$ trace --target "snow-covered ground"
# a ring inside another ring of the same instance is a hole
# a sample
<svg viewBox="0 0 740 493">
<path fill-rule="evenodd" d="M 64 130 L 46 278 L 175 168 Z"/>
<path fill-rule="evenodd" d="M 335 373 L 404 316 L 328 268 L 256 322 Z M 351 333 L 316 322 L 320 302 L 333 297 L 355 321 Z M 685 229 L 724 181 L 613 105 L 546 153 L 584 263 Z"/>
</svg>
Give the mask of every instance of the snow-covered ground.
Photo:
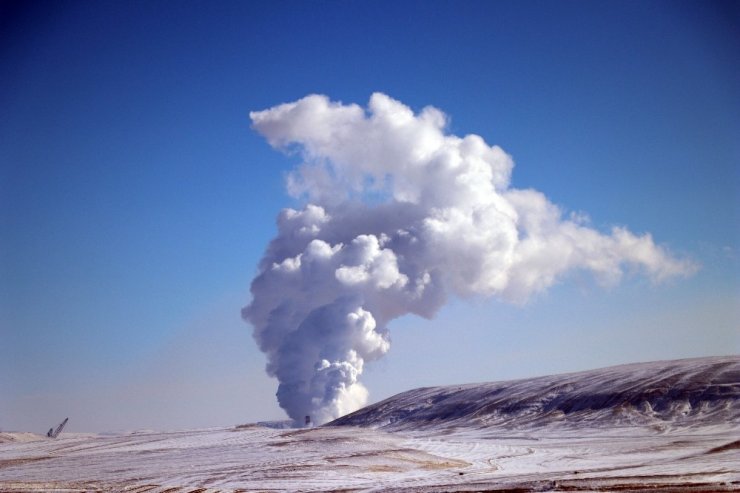
<svg viewBox="0 0 740 493">
<path fill-rule="evenodd" d="M 333 424 L 380 427 L 386 430 L 415 430 L 462 426 L 466 428 L 552 431 L 557 429 L 581 432 L 591 427 L 598 430 L 636 427 L 648 427 L 659 431 L 700 427 L 704 429 L 731 423 L 740 424 L 740 355 L 632 364 L 574 373 L 511 381 L 424 388 L 410 390 L 336 420 Z"/>
<path fill-rule="evenodd" d="M 27 434 L 0 434 L 0 491 L 126 491 L 130 492 L 363 491 L 490 491 L 512 489 L 523 491 L 618 491 L 660 488 L 665 491 L 740 491 L 740 356 L 633 365 L 583 373 L 510 382 L 414 390 L 361 410 L 329 426 L 309 429 L 277 429 L 252 424 L 233 428 L 101 436 L 64 434 L 55 440 Z"/>
</svg>

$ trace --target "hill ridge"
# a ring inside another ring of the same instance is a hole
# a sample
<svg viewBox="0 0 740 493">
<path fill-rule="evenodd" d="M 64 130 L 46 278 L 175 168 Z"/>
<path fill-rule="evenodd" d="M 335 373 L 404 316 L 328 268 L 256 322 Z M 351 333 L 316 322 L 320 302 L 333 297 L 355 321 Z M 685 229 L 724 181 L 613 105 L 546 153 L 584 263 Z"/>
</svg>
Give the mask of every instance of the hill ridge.
<svg viewBox="0 0 740 493">
<path fill-rule="evenodd" d="M 436 428 L 452 426 L 459 427 L 522 429 L 601 427 L 650 426 L 661 432 L 673 427 L 705 426 L 730 422 L 740 427 L 740 356 L 713 356 L 709 357 L 624 364 L 584 371 L 514 380 L 420 388 L 406 391 L 328 423 L 327 427 L 349 425 L 395 430 Z"/>
</svg>

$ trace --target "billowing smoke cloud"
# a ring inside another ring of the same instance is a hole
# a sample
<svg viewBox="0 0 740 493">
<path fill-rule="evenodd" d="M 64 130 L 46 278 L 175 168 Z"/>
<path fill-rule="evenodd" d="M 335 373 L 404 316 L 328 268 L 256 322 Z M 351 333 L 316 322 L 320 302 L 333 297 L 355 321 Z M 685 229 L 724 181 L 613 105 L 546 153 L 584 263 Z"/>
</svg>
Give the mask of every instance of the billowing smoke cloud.
<svg viewBox="0 0 740 493">
<path fill-rule="evenodd" d="M 449 296 L 493 296 L 519 304 L 553 284 L 568 271 L 589 270 L 601 284 L 617 283 L 626 270 L 641 271 L 656 281 L 693 272 L 694 264 L 677 259 L 655 243 L 649 234 L 638 236 L 623 228 L 613 228 L 609 234 L 597 232 L 576 217 L 567 217 L 539 191 L 509 188 L 513 159 L 497 146 L 490 146 L 478 135 L 461 137 L 445 134 L 446 116 L 431 106 L 417 114 L 400 102 L 378 92 L 371 97 L 368 108 L 332 102 L 325 96 L 315 95 L 250 114 L 255 129 L 274 147 L 301 154 L 303 163 L 287 177 L 289 193 L 308 200 L 301 210 L 285 209 L 278 216 L 278 236 L 270 243 L 251 287 L 253 300 L 243 311 L 244 318 L 253 325 L 255 340 L 268 357 L 267 372 L 279 380 L 278 402 L 297 423 L 307 414 L 320 424 L 364 405 L 368 392 L 358 380 L 365 363 L 381 357 L 389 350 L 388 321 L 409 313 L 431 318 Z"/>
</svg>

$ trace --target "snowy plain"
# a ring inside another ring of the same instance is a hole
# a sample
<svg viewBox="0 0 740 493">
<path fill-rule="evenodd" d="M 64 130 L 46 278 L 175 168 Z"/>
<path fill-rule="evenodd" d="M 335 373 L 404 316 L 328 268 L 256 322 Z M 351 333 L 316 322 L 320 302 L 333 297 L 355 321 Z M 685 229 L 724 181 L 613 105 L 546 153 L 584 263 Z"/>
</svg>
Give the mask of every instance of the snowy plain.
<svg viewBox="0 0 740 493">
<path fill-rule="evenodd" d="M 507 382 L 416 389 L 377 403 L 320 428 L 279 429 L 253 423 L 230 428 L 104 435 L 62 433 L 56 440 L 28 433 L 0 433 L 0 492 L 58 491 L 165 492 L 342 491 L 740 491 L 740 356 L 731 356 L 628 365 L 587 372 Z"/>
</svg>

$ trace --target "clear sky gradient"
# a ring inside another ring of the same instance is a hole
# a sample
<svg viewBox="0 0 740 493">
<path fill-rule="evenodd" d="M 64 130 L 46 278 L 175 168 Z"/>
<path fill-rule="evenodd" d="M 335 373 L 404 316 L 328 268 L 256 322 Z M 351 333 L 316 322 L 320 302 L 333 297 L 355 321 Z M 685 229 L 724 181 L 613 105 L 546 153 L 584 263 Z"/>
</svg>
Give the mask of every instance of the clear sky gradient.
<svg viewBox="0 0 740 493">
<path fill-rule="evenodd" d="M 736 2 L 627 1 L 497 2 L 150 2 L 4 2 L 0 13 L 0 429 L 42 432 L 68 415 L 72 431 L 167 429 L 225 425 L 283 417 L 274 399 L 275 383 L 263 374 L 264 362 L 239 311 L 249 300 L 249 285 L 282 207 L 301 205 L 284 192 L 284 175 L 298 160 L 274 151 L 250 128 L 249 113 L 316 93 L 365 106 L 372 92 L 381 91 L 418 110 L 430 104 L 449 114 L 451 134 L 476 133 L 514 157 L 513 187 L 538 189 L 565 210 L 588 214 L 597 230 L 621 224 L 702 265 L 694 276 L 658 285 L 636 275 L 607 290 L 576 274 L 521 307 L 490 299 L 451 302 L 432 322 L 408 316 L 390 325 L 393 345 L 386 358 L 369 366 L 363 379 L 374 401 L 417 386 L 517 378 L 637 361 L 739 353 L 740 349 L 740 26 Z"/>
</svg>

